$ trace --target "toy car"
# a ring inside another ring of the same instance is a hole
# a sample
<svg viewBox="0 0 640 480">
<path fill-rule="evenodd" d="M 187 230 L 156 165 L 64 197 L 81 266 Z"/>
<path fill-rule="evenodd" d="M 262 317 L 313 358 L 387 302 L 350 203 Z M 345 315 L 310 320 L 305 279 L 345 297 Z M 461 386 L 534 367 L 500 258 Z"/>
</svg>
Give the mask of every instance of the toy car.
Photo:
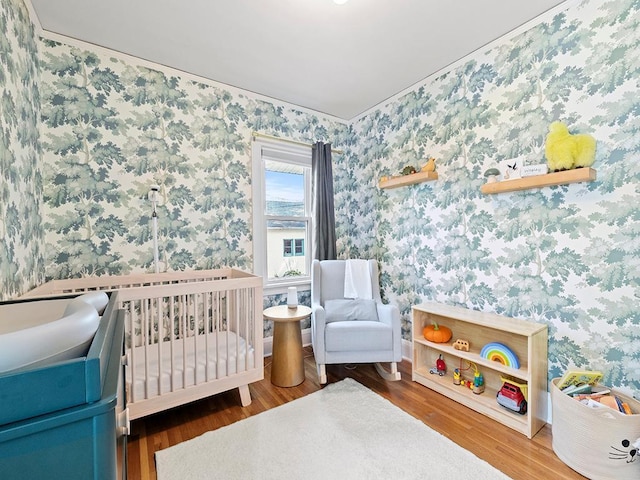
<svg viewBox="0 0 640 480">
<path fill-rule="evenodd" d="M 523 415 L 527 413 L 527 403 L 525 398 L 519 387 L 516 386 L 508 382 L 504 382 L 500 390 L 498 391 L 496 399 L 498 404 L 508 409 Z"/>
<path fill-rule="evenodd" d="M 446 364 L 443 359 L 441 354 L 439 357 L 436 361 L 436 367 L 431 368 L 430 371 L 431 374 L 437 374 L 440 376 L 444 376 L 446 372 Z"/>
</svg>

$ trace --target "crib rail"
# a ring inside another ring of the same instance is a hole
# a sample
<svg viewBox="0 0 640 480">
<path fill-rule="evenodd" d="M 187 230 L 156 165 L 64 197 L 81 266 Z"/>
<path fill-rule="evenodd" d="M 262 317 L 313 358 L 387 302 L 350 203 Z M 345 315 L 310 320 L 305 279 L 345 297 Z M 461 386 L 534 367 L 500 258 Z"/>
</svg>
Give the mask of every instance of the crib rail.
<svg viewBox="0 0 640 480">
<path fill-rule="evenodd" d="M 132 288 L 196 282 L 246 278 L 256 278 L 255 275 L 233 268 L 215 269 L 174 272 L 148 273 L 114 276 L 87 277 L 49 281 L 33 289 L 21 296 L 22 298 L 54 296 L 73 293 L 100 290 L 109 291 Z"/>
<path fill-rule="evenodd" d="M 263 360 L 262 278 L 235 269 L 103 277 L 52 281 L 25 295 L 42 297 L 98 290 L 117 291 L 118 308 L 125 310 L 125 335 L 127 400 L 131 419 L 137 418 L 238 387 L 243 406 L 251 402 L 248 384 L 263 379 Z"/>
</svg>

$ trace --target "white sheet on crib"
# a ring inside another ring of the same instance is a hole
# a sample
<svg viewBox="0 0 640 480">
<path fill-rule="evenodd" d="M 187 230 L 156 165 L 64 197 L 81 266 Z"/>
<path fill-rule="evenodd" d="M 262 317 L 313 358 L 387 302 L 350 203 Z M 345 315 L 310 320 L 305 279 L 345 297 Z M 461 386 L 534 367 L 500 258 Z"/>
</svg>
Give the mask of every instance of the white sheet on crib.
<svg viewBox="0 0 640 480">
<path fill-rule="evenodd" d="M 254 367 L 254 349 L 250 345 L 247 353 L 247 343 L 243 337 L 227 331 L 196 336 L 196 342 L 193 337 L 188 337 L 185 342 L 181 340 L 174 340 L 173 351 L 173 372 L 171 363 L 172 353 L 170 341 L 162 342 L 162 361 L 160 370 L 158 360 L 159 356 L 157 343 L 147 347 L 141 346 L 127 350 L 131 367 L 126 369 L 127 382 L 130 403 L 176 390 L 226 377 L 250 369 Z M 135 371 L 135 381 L 132 386 L 132 369 Z M 145 353 L 148 357 L 148 367 L 146 367 Z"/>
</svg>

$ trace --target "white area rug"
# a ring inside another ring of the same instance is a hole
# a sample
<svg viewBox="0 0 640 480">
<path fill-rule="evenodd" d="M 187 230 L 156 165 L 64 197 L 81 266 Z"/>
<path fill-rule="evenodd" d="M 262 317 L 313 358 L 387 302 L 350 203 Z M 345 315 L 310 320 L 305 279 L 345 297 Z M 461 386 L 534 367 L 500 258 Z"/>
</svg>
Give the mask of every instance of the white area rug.
<svg viewBox="0 0 640 480">
<path fill-rule="evenodd" d="M 399 479 L 496 480 L 509 478 L 488 464 L 352 379 L 346 379 L 307 396 L 155 453 L 158 480 L 235 479 L 325 480 L 342 479 Z"/>
</svg>

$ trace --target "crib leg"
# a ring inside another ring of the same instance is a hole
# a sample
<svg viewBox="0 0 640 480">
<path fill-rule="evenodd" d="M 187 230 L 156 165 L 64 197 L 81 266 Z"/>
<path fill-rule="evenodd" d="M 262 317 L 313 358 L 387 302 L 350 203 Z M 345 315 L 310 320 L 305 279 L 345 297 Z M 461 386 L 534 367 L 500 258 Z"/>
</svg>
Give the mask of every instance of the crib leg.
<svg viewBox="0 0 640 480">
<path fill-rule="evenodd" d="M 245 407 L 251 404 L 252 401 L 248 385 L 243 385 L 239 387 L 238 388 L 239 392 L 242 406 Z"/>
</svg>

